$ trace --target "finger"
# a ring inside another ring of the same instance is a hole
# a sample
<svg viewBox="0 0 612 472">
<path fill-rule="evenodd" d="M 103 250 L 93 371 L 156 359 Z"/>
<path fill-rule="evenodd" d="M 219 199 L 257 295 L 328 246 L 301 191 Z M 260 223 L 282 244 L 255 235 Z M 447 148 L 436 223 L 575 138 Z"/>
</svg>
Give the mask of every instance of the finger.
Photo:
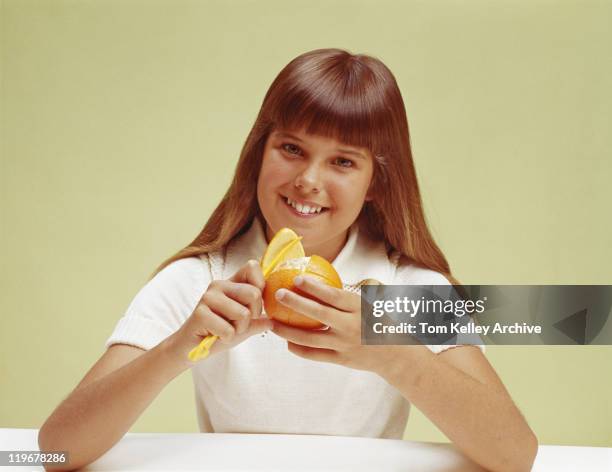
<svg viewBox="0 0 612 472">
<path fill-rule="evenodd" d="M 273 325 L 272 331 L 279 336 L 287 340 L 299 345 L 317 348 L 334 349 L 336 339 L 333 333 L 326 331 L 306 330 L 289 326 L 280 322 L 274 322 Z"/>
<path fill-rule="evenodd" d="M 261 317 L 263 303 L 261 290 L 248 283 L 240 283 L 228 281 L 223 281 L 221 288 L 222 292 L 230 298 L 249 308 L 251 318 L 256 319 Z"/>
<path fill-rule="evenodd" d="M 253 285 L 263 292 L 265 285 L 265 280 L 263 276 L 263 272 L 260 265 L 258 261 L 254 259 L 251 259 L 235 274 L 228 280 L 235 282 L 244 283 L 248 283 Z"/>
<path fill-rule="evenodd" d="M 246 307 L 227 296 L 224 292 L 214 291 L 208 295 L 207 299 L 209 308 L 215 313 L 229 320 L 235 328 L 237 333 L 241 334 L 247 329 L 253 314 L 250 307 Z"/>
<path fill-rule="evenodd" d="M 216 290 L 211 290 L 206 292 L 202 299 L 203 303 L 211 309 L 212 311 L 229 320 L 235 320 L 235 321 L 247 319 L 251 317 L 251 310 L 241 303 L 227 296 L 224 288 L 224 291 Z"/>
<path fill-rule="evenodd" d="M 315 348 L 299 345 L 288 341 L 288 350 L 298 356 L 310 360 L 322 362 L 327 362 L 341 364 L 340 353 L 332 350 Z"/>
<path fill-rule="evenodd" d="M 276 291 L 275 296 L 278 301 L 301 314 L 319 321 L 324 324 L 333 328 L 337 328 L 347 322 L 348 313 L 339 311 L 332 307 L 323 305 L 316 300 L 312 300 L 287 289 L 282 288 Z"/>
<path fill-rule="evenodd" d="M 211 311 L 209 307 L 204 304 L 200 304 L 194 311 L 196 313 L 199 327 L 200 327 L 207 332 L 201 336 L 206 336 L 209 334 L 217 335 L 221 341 L 228 342 L 235 336 L 235 329 L 227 320 Z"/>
<path fill-rule="evenodd" d="M 351 296 L 351 293 L 338 288 L 327 285 L 312 277 L 303 275 L 294 278 L 294 285 L 303 291 L 315 297 L 326 304 L 344 312 L 352 313 L 360 309 L 360 304 L 355 303 L 360 299 Z"/>
</svg>

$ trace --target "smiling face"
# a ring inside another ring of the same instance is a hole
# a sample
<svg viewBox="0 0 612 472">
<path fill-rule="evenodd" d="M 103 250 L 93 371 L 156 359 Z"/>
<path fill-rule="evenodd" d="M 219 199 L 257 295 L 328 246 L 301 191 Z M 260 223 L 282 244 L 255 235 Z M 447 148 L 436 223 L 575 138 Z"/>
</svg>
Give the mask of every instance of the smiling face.
<svg viewBox="0 0 612 472">
<path fill-rule="evenodd" d="M 358 216 L 365 201 L 372 200 L 369 190 L 373 174 L 373 159 L 371 153 L 366 149 L 343 144 L 333 139 L 294 130 L 275 130 L 269 136 L 266 142 L 257 188 L 258 204 L 267 223 L 266 234 L 268 241 L 280 228 L 289 227 L 303 237 L 302 241 L 306 255 L 317 254 L 332 262 L 345 244 L 348 229 Z"/>
</svg>

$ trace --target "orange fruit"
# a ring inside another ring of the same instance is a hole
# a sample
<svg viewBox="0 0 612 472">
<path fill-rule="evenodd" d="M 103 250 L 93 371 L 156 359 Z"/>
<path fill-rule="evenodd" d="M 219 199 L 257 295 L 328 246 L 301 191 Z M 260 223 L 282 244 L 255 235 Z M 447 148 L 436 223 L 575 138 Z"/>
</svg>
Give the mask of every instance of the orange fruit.
<svg viewBox="0 0 612 472">
<path fill-rule="evenodd" d="M 340 289 L 343 287 L 341 279 L 332 265 L 325 258 L 315 255 L 311 256 L 289 259 L 279 264 L 268 274 L 263 294 L 264 306 L 268 317 L 296 327 L 311 329 L 323 328 L 323 324 L 317 321 L 293 310 L 276 300 L 275 294 L 278 289 L 285 288 L 310 299 L 317 299 L 294 286 L 293 279 L 298 275 L 308 275 L 326 284 Z"/>
</svg>

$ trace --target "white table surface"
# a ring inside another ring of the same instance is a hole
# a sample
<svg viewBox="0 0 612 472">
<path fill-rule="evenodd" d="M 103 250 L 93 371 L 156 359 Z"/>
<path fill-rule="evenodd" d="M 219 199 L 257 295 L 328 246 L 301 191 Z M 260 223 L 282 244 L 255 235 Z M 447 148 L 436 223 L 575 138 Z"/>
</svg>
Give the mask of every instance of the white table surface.
<svg viewBox="0 0 612 472">
<path fill-rule="evenodd" d="M 241 470 L 291 471 L 308 470 L 395 471 L 458 471 L 467 472 L 483 470 L 456 450 L 452 445 L 397 440 L 308 435 L 244 434 L 211 434 L 129 433 L 112 448 L 96 461 L 83 470 L 176 470 L 236 471 Z M 533 471 L 556 471 L 612 472 L 612 448 L 557 446 L 540 446 Z M 0 428 L 0 450 L 37 450 L 37 429 L 20 429 Z M 0 472 L 11 470 L 23 472 L 30 470 L 43 470 L 43 467 L 1 467 Z"/>
</svg>

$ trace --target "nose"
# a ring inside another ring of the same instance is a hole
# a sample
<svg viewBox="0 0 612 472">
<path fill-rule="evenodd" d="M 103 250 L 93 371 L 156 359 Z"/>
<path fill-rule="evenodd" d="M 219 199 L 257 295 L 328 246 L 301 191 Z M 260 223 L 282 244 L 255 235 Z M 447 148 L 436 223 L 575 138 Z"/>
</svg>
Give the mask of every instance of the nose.
<svg viewBox="0 0 612 472">
<path fill-rule="evenodd" d="M 299 189 L 306 194 L 311 192 L 314 193 L 318 193 L 322 187 L 320 173 L 317 169 L 314 163 L 308 166 L 301 172 L 296 176 L 294 183 L 295 187 Z"/>
</svg>

